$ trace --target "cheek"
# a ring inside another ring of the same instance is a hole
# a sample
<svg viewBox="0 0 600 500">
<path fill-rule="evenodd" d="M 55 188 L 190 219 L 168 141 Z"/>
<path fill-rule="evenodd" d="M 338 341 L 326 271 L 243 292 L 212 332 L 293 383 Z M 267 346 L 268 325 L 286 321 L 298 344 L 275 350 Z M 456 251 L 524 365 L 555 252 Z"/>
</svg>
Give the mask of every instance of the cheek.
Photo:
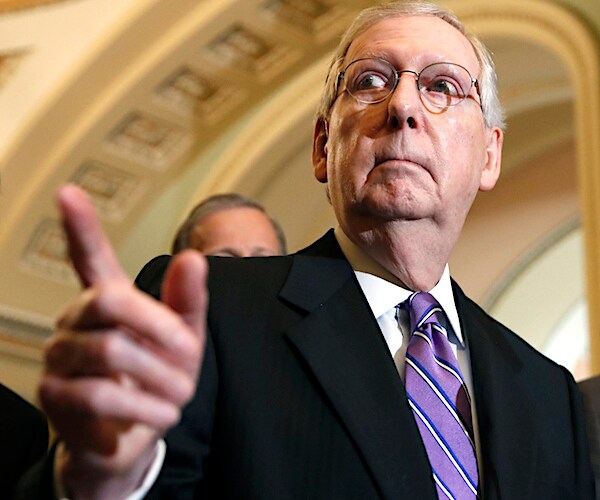
<svg viewBox="0 0 600 500">
<path fill-rule="evenodd" d="M 338 120 L 337 123 L 332 122 L 331 128 L 332 132 L 329 139 L 329 148 L 327 168 L 328 172 L 328 178 L 334 186 L 348 186 L 354 183 L 357 178 L 364 176 L 372 162 L 372 142 L 370 138 L 362 133 L 362 121 L 350 119 Z"/>
<path fill-rule="evenodd" d="M 358 103 L 351 98 L 347 98 L 351 101 L 342 101 L 332 114 L 330 124 L 330 130 L 338 130 L 338 138 L 344 138 L 351 145 L 356 143 L 357 138 L 363 137 L 368 138 L 375 138 L 381 134 L 382 129 L 385 125 L 387 117 L 387 107 L 380 105 L 370 105 Z"/>
<path fill-rule="evenodd" d="M 445 162 L 448 167 L 444 173 L 444 177 L 451 178 L 452 182 L 464 186 L 465 189 L 474 184 L 478 186 L 482 168 L 485 163 L 485 152 L 483 147 L 476 146 L 483 144 L 484 139 L 481 133 L 471 127 L 465 125 L 464 120 L 452 119 L 448 121 L 449 128 L 452 132 L 448 134 L 439 134 L 439 143 L 443 156 L 446 160 Z"/>
</svg>

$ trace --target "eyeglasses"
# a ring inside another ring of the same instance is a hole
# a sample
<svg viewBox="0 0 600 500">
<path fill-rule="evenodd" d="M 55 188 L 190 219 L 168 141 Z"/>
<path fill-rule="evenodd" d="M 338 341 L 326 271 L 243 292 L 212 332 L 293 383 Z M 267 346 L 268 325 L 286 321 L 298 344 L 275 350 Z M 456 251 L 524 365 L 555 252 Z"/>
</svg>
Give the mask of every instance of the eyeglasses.
<svg viewBox="0 0 600 500">
<path fill-rule="evenodd" d="M 351 62 L 346 69 L 338 74 L 338 86 L 342 79 L 348 93 L 360 103 L 371 104 L 378 103 L 386 99 L 397 87 L 401 74 L 410 73 L 416 76 L 416 83 L 418 91 L 424 104 L 428 103 L 438 108 L 445 108 L 457 105 L 468 97 L 473 85 L 479 96 L 479 88 L 477 80 L 472 77 L 467 69 L 460 65 L 446 62 L 434 63 L 425 67 L 419 73 L 409 70 L 397 71 L 387 60 L 376 58 L 363 58 Z"/>
</svg>

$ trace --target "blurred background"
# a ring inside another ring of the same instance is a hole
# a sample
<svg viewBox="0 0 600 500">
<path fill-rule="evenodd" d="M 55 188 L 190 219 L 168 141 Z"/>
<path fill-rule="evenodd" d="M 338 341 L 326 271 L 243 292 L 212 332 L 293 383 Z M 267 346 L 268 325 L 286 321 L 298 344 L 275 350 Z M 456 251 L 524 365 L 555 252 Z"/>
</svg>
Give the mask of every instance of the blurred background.
<svg viewBox="0 0 600 500">
<path fill-rule="evenodd" d="M 313 116 L 329 58 L 344 28 L 360 9 L 377 2 L 369 0 L 0 0 L 0 380 L 33 402 L 41 365 L 41 350 L 57 314 L 79 289 L 65 254 L 65 244 L 54 203 L 56 187 L 70 181 L 79 184 L 91 195 L 127 272 L 132 276 L 153 256 L 167 252 L 177 225 L 198 200 L 214 192 L 237 191 L 259 200 L 283 224 L 291 252 L 303 247 L 335 224 L 323 186 L 314 180 L 310 158 Z M 475 301 L 553 359 L 569 368 L 578 380 L 600 371 L 600 39 L 600 0 L 451 0 L 438 2 L 454 10 L 494 53 L 508 122 L 502 175 L 496 190 L 478 197 L 450 265 L 454 277 Z"/>
</svg>

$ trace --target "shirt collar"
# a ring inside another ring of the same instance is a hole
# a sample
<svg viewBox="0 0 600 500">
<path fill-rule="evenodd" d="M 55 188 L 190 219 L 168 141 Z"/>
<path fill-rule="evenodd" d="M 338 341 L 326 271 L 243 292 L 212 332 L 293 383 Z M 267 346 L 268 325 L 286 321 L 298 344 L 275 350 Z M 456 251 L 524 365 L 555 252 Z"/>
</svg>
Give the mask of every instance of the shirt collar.
<svg viewBox="0 0 600 500">
<path fill-rule="evenodd" d="M 376 319 L 377 318 L 408 298 L 412 291 L 402 287 L 399 280 L 386 269 L 367 255 L 349 239 L 339 226 L 333 232 L 346 258 L 355 272 L 357 279 Z M 452 289 L 448 265 L 446 264 L 442 275 L 438 283 L 429 291 L 440 304 L 444 310 L 452 328 L 456 340 L 460 347 L 464 347 L 462 332 Z M 449 333 L 449 339 L 453 341 L 452 335 Z"/>
</svg>

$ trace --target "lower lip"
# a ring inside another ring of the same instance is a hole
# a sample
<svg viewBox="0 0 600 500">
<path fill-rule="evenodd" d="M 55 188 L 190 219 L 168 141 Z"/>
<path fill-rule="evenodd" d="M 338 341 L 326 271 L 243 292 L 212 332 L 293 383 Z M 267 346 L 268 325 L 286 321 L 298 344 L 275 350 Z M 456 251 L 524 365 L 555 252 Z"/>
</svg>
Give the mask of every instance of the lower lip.
<svg viewBox="0 0 600 500">
<path fill-rule="evenodd" d="M 375 167 L 380 167 L 401 168 L 409 168 L 420 167 L 420 165 L 411 161 L 407 160 L 386 160 L 379 163 Z"/>
</svg>

